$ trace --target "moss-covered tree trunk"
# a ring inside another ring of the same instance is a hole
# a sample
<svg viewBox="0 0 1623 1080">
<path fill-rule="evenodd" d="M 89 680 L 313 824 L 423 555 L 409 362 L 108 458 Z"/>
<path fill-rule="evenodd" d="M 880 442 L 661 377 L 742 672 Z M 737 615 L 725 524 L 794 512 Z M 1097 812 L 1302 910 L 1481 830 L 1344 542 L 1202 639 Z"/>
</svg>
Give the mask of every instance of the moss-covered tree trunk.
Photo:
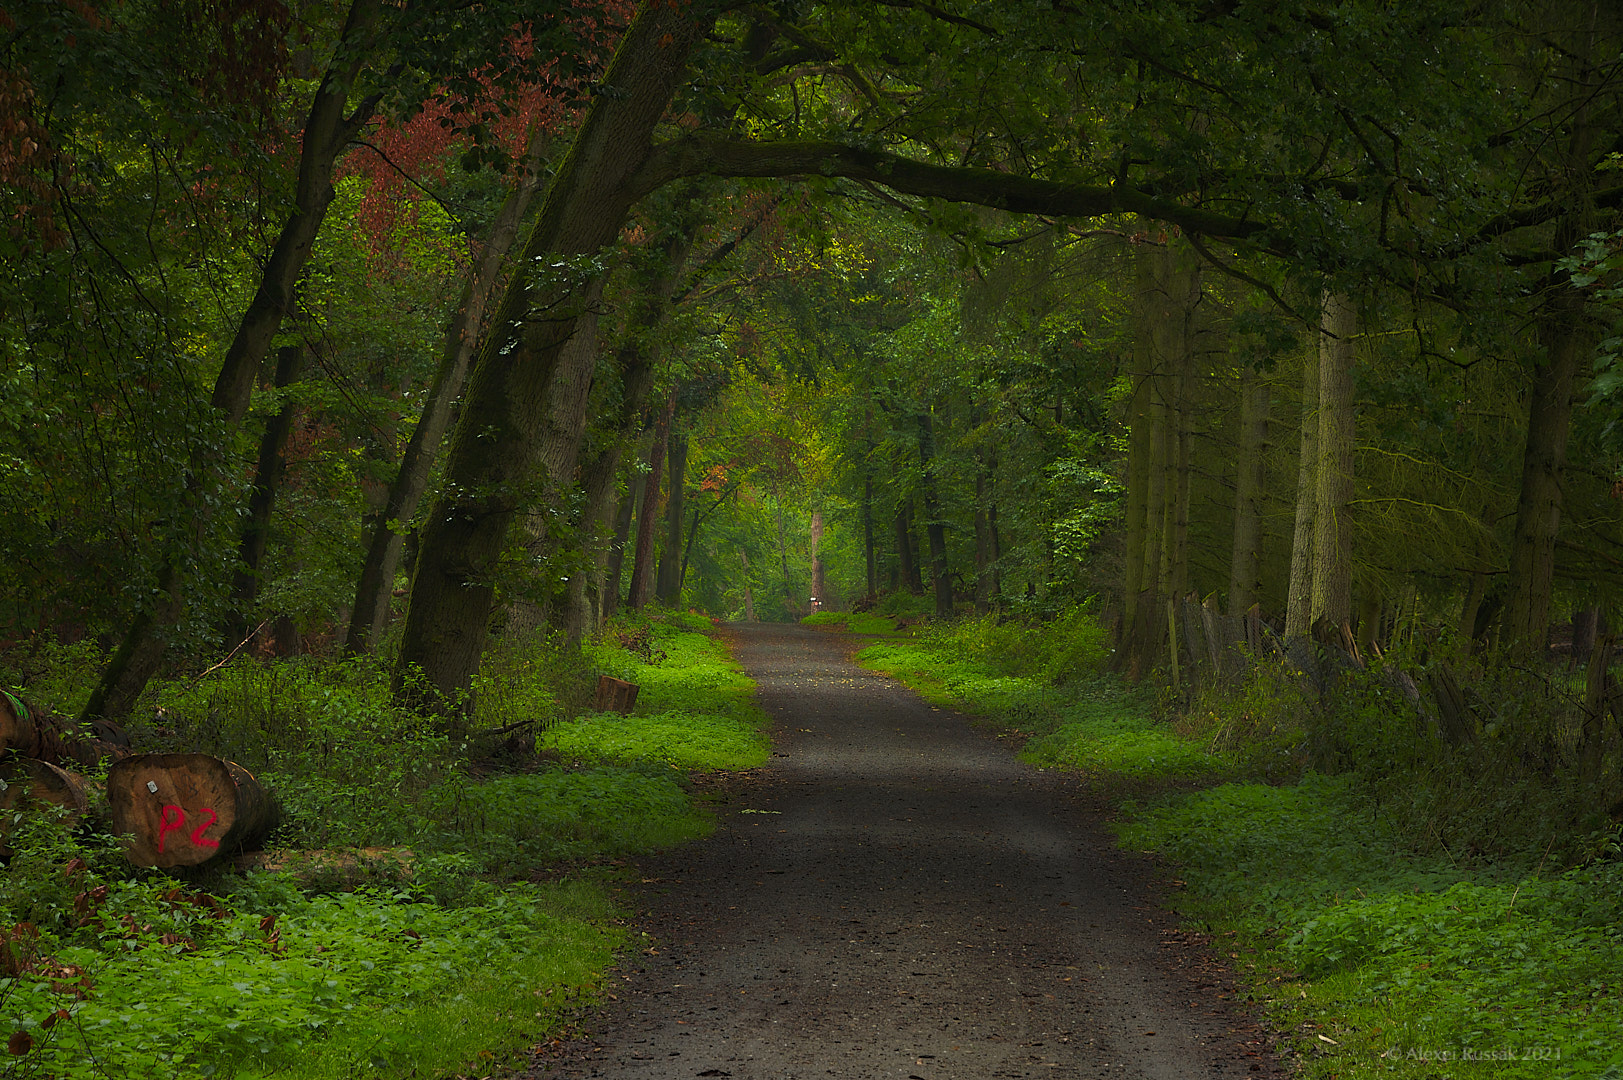
<svg viewBox="0 0 1623 1080">
<path fill-rule="evenodd" d="M 388 617 L 395 579 L 401 562 L 405 532 L 416 513 L 479 344 L 485 312 L 500 283 L 502 268 L 518 236 L 523 218 L 540 186 L 539 165 L 550 137 L 537 134 L 529 145 L 523 177 L 498 211 L 473 272 L 465 284 L 457 309 L 449 323 L 441 361 L 390 486 L 383 509 L 367 523 L 369 535 L 367 551 L 359 577 L 344 648 L 347 656 L 371 652 Z"/>
<path fill-rule="evenodd" d="M 521 256 L 522 271 L 511 281 L 471 381 L 447 459 L 445 487 L 426 519 L 395 679 L 397 701 L 452 717 L 463 707 L 485 642 L 499 563 L 515 516 L 531 493 L 542 409 L 557 361 L 600 278 L 602 254 L 614 243 L 636 194 L 628 181 L 650 154 L 652 135 L 683 76 L 689 52 L 710 26 L 709 7 L 658 4 L 644 7 L 630 24 L 602 80 L 605 92 L 593 98 L 569 152 L 559 166 Z"/>
<path fill-rule="evenodd" d="M 637 523 L 631 575 L 624 605 L 629 610 L 638 610 L 647 603 L 654 578 L 654 547 L 659 511 L 663 469 L 668 450 L 669 435 L 677 398 L 673 390 L 663 407 L 656 422 L 647 459 L 640 504 L 637 510 Z"/>
<path fill-rule="evenodd" d="M 610 613 L 618 602 L 621 551 L 628 533 L 634 496 L 629 493 L 623 506 L 616 503 L 617 481 L 625 446 L 632 438 L 655 380 L 655 369 L 660 354 L 656 334 L 669 313 L 671 298 L 688 259 L 699 216 L 689 213 L 656 244 L 637 277 L 638 291 L 623 338 L 615 351 L 615 366 L 620 376 L 620 400 L 605 447 L 581 467 L 584 496 L 581 531 L 589 550 L 590 572 L 572 576 L 560 626 L 570 643 L 578 642 L 597 620 Z M 611 518 L 616 519 L 612 537 L 604 537 Z M 623 529 L 618 520 L 617 511 L 625 513 Z"/>
<path fill-rule="evenodd" d="M 267 546 L 276 500 L 286 468 L 284 450 L 297 412 L 292 401 L 284 400 L 276 415 L 269 420 L 261 437 L 255 473 L 238 552 L 240 560 L 233 579 L 233 609 L 228 627 L 233 641 L 242 641 L 248 633 L 249 613 L 257 597 L 261 581 L 260 567 Z M 299 346 L 285 346 L 278 350 L 274 384 L 278 390 L 285 390 L 297 381 L 304 367 L 305 350 Z"/>
</svg>

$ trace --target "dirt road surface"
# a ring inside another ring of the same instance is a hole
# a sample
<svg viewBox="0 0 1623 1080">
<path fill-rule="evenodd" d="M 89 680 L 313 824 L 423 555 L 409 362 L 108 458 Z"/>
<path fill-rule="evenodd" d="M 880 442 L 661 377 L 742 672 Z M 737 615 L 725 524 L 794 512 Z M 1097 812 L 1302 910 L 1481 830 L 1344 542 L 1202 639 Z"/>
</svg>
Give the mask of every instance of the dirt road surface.
<svg viewBox="0 0 1623 1080">
<path fill-rule="evenodd" d="M 1201 936 L 1184 933 L 1154 901 L 1144 865 L 1113 850 L 1093 810 L 1074 796 L 1074 780 L 1021 764 L 1010 745 L 846 658 L 850 639 L 799 627 L 744 624 L 731 628 L 738 659 L 759 684 L 758 699 L 779 725 L 771 766 L 734 787 L 714 837 L 644 863 L 647 950 L 627 957 L 607 981 L 614 999 L 587 1021 L 588 1034 L 536 1061 L 530 1075 L 550 1079 L 731 1077 L 735 1080 L 944 1080 L 1288 1076 L 1258 1020 L 1233 1000 L 1232 978 Z"/>
</svg>

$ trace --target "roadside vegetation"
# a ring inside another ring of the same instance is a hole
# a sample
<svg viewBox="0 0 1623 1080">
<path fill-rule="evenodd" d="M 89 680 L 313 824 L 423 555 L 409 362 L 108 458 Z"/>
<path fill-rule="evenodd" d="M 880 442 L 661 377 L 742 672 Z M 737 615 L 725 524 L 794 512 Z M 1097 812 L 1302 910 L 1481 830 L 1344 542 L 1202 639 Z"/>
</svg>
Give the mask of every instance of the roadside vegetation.
<svg viewBox="0 0 1623 1080">
<path fill-rule="evenodd" d="M 767 757 L 762 714 L 748 701 L 751 687 L 698 616 L 670 614 L 613 624 L 602 642 L 570 655 L 542 638 L 488 659 L 475 722 L 463 740 L 435 734 L 421 718 L 388 705 L 387 670 L 373 662 L 235 661 L 201 678 L 156 687 L 154 721 L 132 732 L 141 746 L 198 746 L 248 765 L 283 802 L 283 820 L 265 857 L 175 876 L 130 867 L 115 839 L 33 811 L 8 821 L 14 854 L 0 880 L 0 1020 L 9 1053 L 0 1056 L 0 1077 L 359 1078 L 480 1076 L 555 1030 L 597 994 L 603 969 L 627 942 L 612 896 L 626 857 L 704 835 L 712 820 L 688 782 L 689 771 L 749 768 Z M 70 706 L 95 658 L 51 649 L 49 675 L 8 672 L 35 697 Z M 602 672 L 642 687 L 631 716 L 586 710 L 593 678 Z"/>
<path fill-rule="evenodd" d="M 1025 741 L 1022 756 L 1038 766 L 1068 768 L 1112 801 L 1121 846 L 1159 856 L 1174 879 L 1170 903 L 1232 959 L 1251 996 L 1264 1003 L 1312 1078 L 1616 1077 L 1623 1074 L 1623 887 L 1618 828 L 1595 802 L 1598 792 L 1528 756 L 1531 742 L 1504 731 L 1466 756 L 1429 737 L 1378 673 L 1357 675 L 1329 703 L 1319 702 L 1284 665 L 1260 665 L 1238 686 L 1181 699 L 1126 684 L 1105 672 L 1108 636 L 1083 606 L 1046 623 L 973 619 L 922 629 L 910 639 L 869 644 L 858 659 Z M 1504 686 L 1500 708 L 1513 713 L 1519 700 Z"/>
</svg>

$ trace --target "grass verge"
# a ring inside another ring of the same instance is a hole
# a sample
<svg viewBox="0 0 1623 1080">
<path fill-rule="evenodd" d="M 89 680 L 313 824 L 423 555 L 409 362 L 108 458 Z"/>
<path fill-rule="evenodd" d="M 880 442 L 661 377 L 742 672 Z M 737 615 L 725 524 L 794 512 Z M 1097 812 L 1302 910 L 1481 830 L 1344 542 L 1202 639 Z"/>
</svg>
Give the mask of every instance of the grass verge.
<svg viewBox="0 0 1623 1080">
<path fill-rule="evenodd" d="M 1022 755 L 1034 764 L 1076 769 L 1115 799 L 1122 846 L 1156 854 L 1175 866 L 1181 887 L 1172 900 L 1189 922 L 1226 940 L 1253 998 L 1264 1004 L 1309 1077 L 1340 1080 L 1478 1078 L 1623 1077 L 1623 867 L 1614 848 L 1565 871 L 1534 858 L 1468 859 L 1418 851 L 1410 821 L 1381 797 L 1390 787 L 1353 774 L 1331 777 L 1304 770 L 1289 740 L 1251 714 L 1247 727 L 1267 735 L 1248 748 L 1222 725 L 1201 735 L 1180 724 L 1158 721 L 1146 698 L 1080 666 L 1043 673 L 1029 656 L 1039 633 L 1060 653 L 1074 645 L 1050 626 L 1035 631 L 987 626 L 984 621 L 932 632 L 917 641 L 878 643 L 858 654 L 862 662 L 912 685 L 931 700 L 977 712 L 1003 728 L 1029 736 Z M 1254 782 L 1282 761 L 1296 763 L 1289 783 Z"/>
</svg>

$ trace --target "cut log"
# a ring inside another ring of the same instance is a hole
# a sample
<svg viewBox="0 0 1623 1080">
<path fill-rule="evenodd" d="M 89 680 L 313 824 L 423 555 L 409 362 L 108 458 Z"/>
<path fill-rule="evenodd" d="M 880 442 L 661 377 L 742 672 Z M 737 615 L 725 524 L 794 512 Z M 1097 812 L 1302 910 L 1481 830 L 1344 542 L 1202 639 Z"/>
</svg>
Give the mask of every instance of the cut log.
<svg viewBox="0 0 1623 1080">
<path fill-rule="evenodd" d="M 126 857 L 135 865 L 166 867 L 199 865 L 220 856 L 260 847 L 277 822 L 278 810 L 274 800 L 248 771 L 232 762 L 202 754 L 140 754 L 118 761 L 108 773 L 107 790 L 114 832 L 126 838 Z"/>
<path fill-rule="evenodd" d="M 37 708 L 31 706 L 18 695 L 10 691 L 0 690 L 0 752 L 11 750 L 26 757 L 41 757 L 39 751 L 45 748 L 43 743 L 50 730 L 38 721 L 44 718 Z"/>
<path fill-rule="evenodd" d="M 604 675 L 599 678 L 595 697 L 594 706 L 596 711 L 614 711 L 627 716 L 632 712 L 640 689 L 638 685 Z"/>
<path fill-rule="evenodd" d="M 0 763 L 0 839 L 0 856 L 10 856 L 13 851 L 9 841 L 13 820 L 13 811 L 33 807 L 59 806 L 67 810 L 69 819 L 75 822 L 88 811 L 88 801 L 83 778 L 47 762 L 14 756 Z"/>
<path fill-rule="evenodd" d="M 72 721 L 56 715 L 16 693 L 0 689 L 0 755 L 9 750 L 25 757 L 38 759 L 60 766 L 78 765 L 87 768 L 128 754 L 128 737 L 118 725 L 98 721 L 87 735 L 78 734 Z"/>
</svg>

